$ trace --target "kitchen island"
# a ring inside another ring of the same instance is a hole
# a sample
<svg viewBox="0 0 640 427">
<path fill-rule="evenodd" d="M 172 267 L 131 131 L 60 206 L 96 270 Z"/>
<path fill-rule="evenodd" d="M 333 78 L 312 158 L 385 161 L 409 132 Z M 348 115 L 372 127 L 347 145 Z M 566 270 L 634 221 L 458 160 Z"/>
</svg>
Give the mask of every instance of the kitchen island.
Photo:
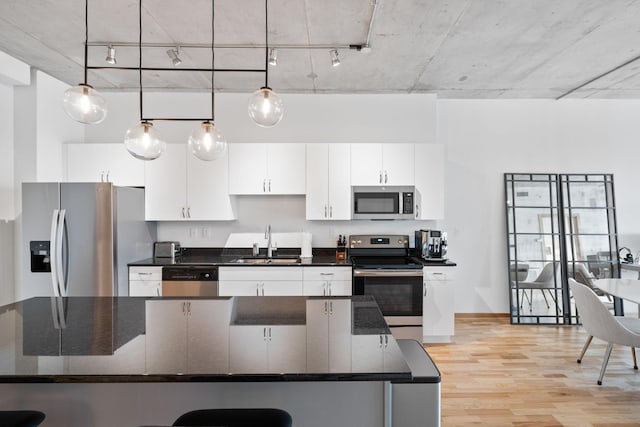
<svg viewBox="0 0 640 427">
<path fill-rule="evenodd" d="M 105 426 L 170 425 L 181 413 L 198 408 L 233 407 L 279 407 L 291 413 L 296 426 L 311 427 L 331 425 L 389 427 L 438 426 L 440 421 L 440 374 L 420 344 L 414 341 L 394 339 L 375 302 L 369 297 L 251 297 L 175 299 L 171 298 L 133 298 L 77 297 L 73 298 L 33 298 L 0 308 L 0 409 L 36 409 L 47 413 L 47 426 L 80 425 Z"/>
</svg>

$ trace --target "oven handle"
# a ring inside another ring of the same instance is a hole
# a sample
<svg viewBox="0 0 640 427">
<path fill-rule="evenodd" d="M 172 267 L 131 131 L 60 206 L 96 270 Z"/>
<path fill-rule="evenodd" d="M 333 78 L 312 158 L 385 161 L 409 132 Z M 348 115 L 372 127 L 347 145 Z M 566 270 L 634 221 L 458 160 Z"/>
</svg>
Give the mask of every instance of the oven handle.
<svg viewBox="0 0 640 427">
<path fill-rule="evenodd" d="M 404 270 L 406 269 L 398 270 L 393 270 L 387 269 L 381 270 L 357 269 L 353 271 L 353 277 L 422 277 L 423 275 L 422 270 Z"/>
</svg>

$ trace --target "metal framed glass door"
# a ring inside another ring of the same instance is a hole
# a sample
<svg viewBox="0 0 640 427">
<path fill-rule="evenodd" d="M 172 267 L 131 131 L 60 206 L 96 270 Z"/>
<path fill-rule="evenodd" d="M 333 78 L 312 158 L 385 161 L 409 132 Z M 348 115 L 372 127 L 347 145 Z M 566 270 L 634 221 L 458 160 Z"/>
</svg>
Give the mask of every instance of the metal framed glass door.
<svg viewBox="0 0 640 427">
<path fill-rule="evenodd" d="M 578 281 L 591 285 L 596 278 L 618 277 L 617 238 L 613 176 L 608 174 L 516 174 L 506 173 L 505 178 L 506 217 L 508 249 L 508 271 L 511 323 L 518 324 L 576 324 L 576 314 L 571 302 L 568 287 L 568 278 L 572 277 Z"/>
</svg>

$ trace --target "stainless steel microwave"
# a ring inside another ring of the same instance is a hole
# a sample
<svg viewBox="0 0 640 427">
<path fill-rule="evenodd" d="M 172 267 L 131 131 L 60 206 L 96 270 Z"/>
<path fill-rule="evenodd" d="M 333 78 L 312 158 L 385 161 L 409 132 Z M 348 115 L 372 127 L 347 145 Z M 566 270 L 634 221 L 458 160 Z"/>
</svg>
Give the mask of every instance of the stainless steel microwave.
<svg viewBox="0 0 640 427">
<path fill-rule="evenodd" d="M 380 220 L 403 219 L 415 219 L 416 205 L 416 191 L 414 186 L 352 186 L 352 219 L 369 219 Z"/>
</svg>

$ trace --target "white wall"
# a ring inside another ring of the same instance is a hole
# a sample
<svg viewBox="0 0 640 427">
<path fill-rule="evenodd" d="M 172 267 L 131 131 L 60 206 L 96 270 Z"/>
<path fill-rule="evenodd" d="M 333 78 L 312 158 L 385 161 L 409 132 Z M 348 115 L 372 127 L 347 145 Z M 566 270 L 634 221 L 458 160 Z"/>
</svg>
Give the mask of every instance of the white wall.
<svg viewBox="0 0 640 427">
<path fill-rule="evenodd" d="M 442 226 L 449 231 L 450 256 L 459 263 L 456 303 L 456 312 L 509 312 L 506 258 L 506 235 L 503 174 L 507 172 L 605 173 L 613 173 L 615 182 L 619 243 L 635 251 L 640 250 L 640 224 L 637 220 L 640 210 L 636 187 L 640 181 L 640 172 L 636 160 L 640 154 L 640 120 L 640 102 L 608 100 L 438 100 L 438 140 L 447 145 L 446 184 L 446 219 Z"/>
<path fill-rule="evenodd" d="M 0 84 L 0 305 L 13 301 L 13 295 L 14 231 L 15 206 L 14 199 L 14 167 L 13 162 L 14 158 L 13 139 L 13 87 Z"/>
</svg>

